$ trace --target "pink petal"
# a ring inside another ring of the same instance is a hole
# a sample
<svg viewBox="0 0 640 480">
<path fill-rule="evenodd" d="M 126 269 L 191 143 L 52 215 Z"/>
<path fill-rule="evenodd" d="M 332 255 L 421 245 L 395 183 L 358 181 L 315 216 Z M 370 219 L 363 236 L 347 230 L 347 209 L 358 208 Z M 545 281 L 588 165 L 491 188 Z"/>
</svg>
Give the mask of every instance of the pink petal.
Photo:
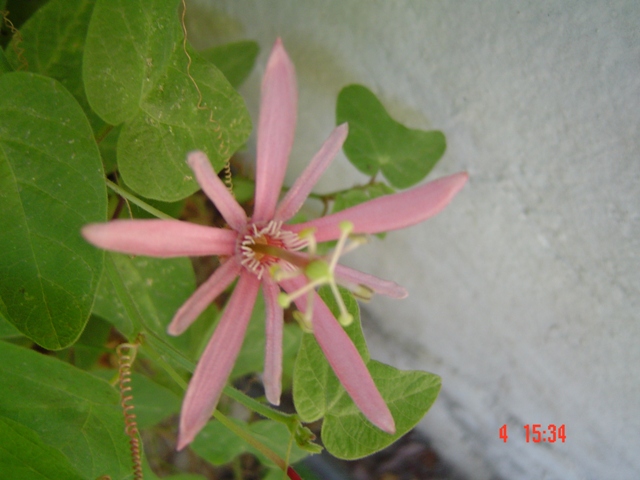
<svg viewBox="0 0 640 480">
<path fill-rule="evenodd" d="M 232 256 L 216 270 L 194 293 L 181 307 L 174 316 L 167 330 L 170 335 L 179 335 L 185 331 L 209 305 L 221 293 L 230 285 L 240 272 L 241 266 Z"/>
<path fill-rule="evenodd" d="M 116 220 L 105 223 L 85 225 L 82 229 L 82 234 L 86 240 L 94 245 L 104 249 L 128 254 L 158 257 L 201 256 L 212 255 L 230 255 L 234 253 L 237 233 L 233 231 L 189 223 L 176 220 Z"/>
<path fill-rule="evenodd" d="M 335 273 L 338 279 L 338 283 L 346 286 L 353 287 L 352 290 L 358 285 L 364 285 L 370 288 L 375 293 L 382 294 L 397 299 L 407 298 L 408 292 L 401 286 L 394 282 L 381 279 L 372 275 L 349 268 L 343 265 L 336 265 Z"/>
<path fill-rule="evenodd" d="M 245 212 L 235 199 L 226 186 L 214 171 L 208 158 L 204 152 L 199 151 L 195 151 L 188 154 L 188 162 L 193 171 L 200 186 L 206 195 L 210 198 L 225 220 L 234 230 L 239 231 L 243 229 L 248 221 Z"/>
<path fill-rule="evenodd" d="M 297 109 L 297 89 L 294 67 L 279 38 L 273 47 L 262 82 L 260 114 L 257 139 L 257 157 L 255 207 L 253 217 L 254 222 L 268 221 L 272 219 L 283 182 L 287 164 L 294 137 Z"/>
<path fill-rule="evenodd" d="M 199 361 L 184 398 L 181 413 L 179 434 L 177 450 L 180 450 L 190 443 L 209 420 L 219 400 L 220 396 L 240 350 L 259 288 L 259 282 L 255 276 L 247 271 L 242 271 L 239 281 L 231 297 L 224 313 Z"/>
<path fill-rule="evenodd" d="M 330 164 L 343 145 L 348 133 L 348 124 L 346 123 L 339 126 L 334 130 L 302 174 L 295 182 L 284 198 L 277 207 L 274 220 L 287 221 L 297 212 L 304 202 L 322 174 Z"/>
<path fill-rule="evenodd" d="M 266 336 L 265 359 L 263 379 L 265 388 L 266 398 L 271 404 L 280 405 L 282 373 L 283 319 L 283 309 L 278 303 L 277 299 L 280 292 L 279 286 L 271 279 L 265 276 L 262 281 L 263 293 L 265 299 L 266 313 Z"/>
<path fill-rule="evenodd" d="M 395 434 L 395 422 L 387 406 L 379 392 L 363 360 L 352 341 L 320 297 L 314 292 L 312 325 L 313 333 L 325 356 L 341 383 L 356 405 L 362 412 L 368 420 L 382 430 L 391 434 Z M 287 292 L 291 292 L 302 286 L 303 281 L 296 279 L 279 282 Z M 306 309 L 306 296 L 302 296 L 293 301 L 302 312 Z"/>
<path fill-rule="evenodd" d="M 341 233 L 339 226 L 340 222 L 347 220 L 354 224 L 354 233 L 367 233 L 372 234 L 399 229 L 414 225 L 440 212 L 452 199 L 464 185 L 468 177 L 466 171 L 452 175 L 447 176 L 410 190 L 380 197 L 333 214 L 329 215 L 304 223 L 286 226 L 287 229 L 296 232 L 309 228 L 315 228 L 316 242 L 322 242 L 338 239 Z"/>
</svg>

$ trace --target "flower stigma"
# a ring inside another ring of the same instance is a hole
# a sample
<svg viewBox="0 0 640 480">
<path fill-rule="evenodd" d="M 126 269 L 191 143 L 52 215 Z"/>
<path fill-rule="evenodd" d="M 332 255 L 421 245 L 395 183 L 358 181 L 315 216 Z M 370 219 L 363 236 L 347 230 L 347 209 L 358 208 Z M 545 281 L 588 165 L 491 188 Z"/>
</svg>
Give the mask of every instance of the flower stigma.
<svg viewBox="0 0 640 480">
<path fill-rule="evenodd" d="M 304 274 L 309 281 L 302 287 L 295 291 L 288 294 L 281 292 L 278 297 L 279 304 L 284 308 L 288 308 L 292 301 L 307 293 L 307 307 L 305 312 L 295 312 L 294 317 L 305 331 L 312 332 L 313 294 L 316 288 L 325 285 L 329 286 L 338 306 L 340 313 L 337 319 L 341 325 L 346 327 L 353 322 L 353 316 L 348 312 L 338 288 L 335 271 L 340 256 L 356 248 L 366 242 L 366 238 L 360 235 L 356 236 L 352 235 L 353 225 L 350 221 L 342 221 L 340 225 L 340 236 L 329 260 L 316 256 L 315 248 L 316 244 L 312 233 L 306 235 L 312 239 L 308 240 L 309 255 L 310 259 L 302 267 L 298 266 L 294 271 L 284 271 L 280 269 L 280 265 L 274 265 L 270 270 L 273 277 L 278 280 Z M 358 293 L 362 296 L 370 298 L 371 295 L 364 286 L 358 286 Z M 351 240 L 348 245 L 347 240 Z"/>
</svg>

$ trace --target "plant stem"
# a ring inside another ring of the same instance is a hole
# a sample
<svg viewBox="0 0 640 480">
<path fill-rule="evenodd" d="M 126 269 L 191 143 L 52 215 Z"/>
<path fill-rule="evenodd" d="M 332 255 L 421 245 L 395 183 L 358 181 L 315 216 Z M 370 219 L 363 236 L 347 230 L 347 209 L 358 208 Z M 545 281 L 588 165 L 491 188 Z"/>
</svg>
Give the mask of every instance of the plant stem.
<svg viewBox="0 0 640 480">
<path fill-rule="evenodd" d="M 141 200 L 134 195 L 128 192 L 113 182 L 106 178 L 106 184 L 109 188 L 122 197 L 125 198 L 142 209 L 158 218 L 162 219 L 173 220 L 173 217 L 170 216 Z"/>
<path fill-rule="evenodd" d="M 365 190 L 371 186 L 380 183 L 376 181 L 376 176 L 373 176 L 367 184 L 361 185 L 356 185 L 352 187 L 323 194 L 310 193 L 308 197 L 316 199 L 324 202 L 333 201 L 340 194 L 348 192 L 352 190 Z"/>
<path fill-rule="evenodd" d="M 298 421 L 297 416 L 290 414 L 283 413 L 259 402 L 231 386 L 227 386 L 223 390 L 224 394 L 258 414 L 264 417 L 284 424 L 290 427 L 297 425 Z"/>
</svg>

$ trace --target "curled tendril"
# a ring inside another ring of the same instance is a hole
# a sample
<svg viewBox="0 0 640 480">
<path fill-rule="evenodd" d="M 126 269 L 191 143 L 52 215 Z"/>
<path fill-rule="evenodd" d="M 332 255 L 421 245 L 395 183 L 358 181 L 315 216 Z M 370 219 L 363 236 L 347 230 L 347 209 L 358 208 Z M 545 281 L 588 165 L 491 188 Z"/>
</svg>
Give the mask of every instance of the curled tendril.
<svg viewBox="0 0 640 480">
<path fill-rule="evenodd" d="M 118 359 L 119 371 L 119 387 L 121 399 L 121 406 L 123 411 L 125 424 L 125 432 L 130 439 L 130 448 L 132 457 L 134 478 L 136 480 L 142 480 L 143 478 L 141 455 L 141 447 L 139 433 L 137 426 L 136 416 L 133 412 L 134 406 L 131 402 L 134 396 L 130 393 L 132 389 L 131 384 L 131 368 L 137 352 L 137 345 L 127 343 L 119 344 L 116 350 Z"/>
<path fill-rule="evenodd" d="M 217 139 L 219 143 L 221 155 L 230 157 L 228 141 L 223 138 L 223 132 L 218 121 L 214 117 L 214 111 L 203 103 L 203 95 L 196 81 L 191 74 L 192 58 L 187 49 L 187 30 L 185 22 L 186 8 L 186 1 L 182 0 L 181 24 L 183 32 L 183 50 L 187 59 L 186 73 L 198 94 L 198 101 L 196 107 L 199 110 L 204 110 L 209 112 L 209 122 L 213 124 L 213 130 L 217 135 Z M 225 183 L 233 196 L 230 160 L 227 160 L 225 167 Z"/>
<path fill-rule="evenodd" d="M 2 15 L 3 21 L 11 33 L 15 40 L 12 45 L 16 57 L 20 63 L 20 65 L 17 69 L 18 71 L 27 70 L 28 68 L 28 62 L 24 56 L 24 49 L 19 45 L 22 43 L 23 39 L 19 30 L 17 29 L 9 18 L 9 11 L 0 11 L 0 15 Z"/>
</svg>

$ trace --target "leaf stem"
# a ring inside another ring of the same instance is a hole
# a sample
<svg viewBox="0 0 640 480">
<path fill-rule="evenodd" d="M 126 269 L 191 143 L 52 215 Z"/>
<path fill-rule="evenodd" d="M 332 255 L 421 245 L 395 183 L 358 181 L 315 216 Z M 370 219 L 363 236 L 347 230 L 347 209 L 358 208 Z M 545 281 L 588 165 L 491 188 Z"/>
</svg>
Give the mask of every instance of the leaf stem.
<svg viewBox="0 0 640 480">
<path fill-rule="evenodd" d="M 115 127 L 112 125 L 107 124 L 96 134 L 95 141 L 97 145 L 99 145 L 113 129 Z"/>
<path fill-rule="evenodd" d="M 143 349 L 146 355 L 147 355 L 163 369 L 176 383 L 181 389 L 186 390 L 188 385 L 188 384 L 180 374 L 164 359 L 162 355 L 155 350 L 151 344 L 147 342 L 143 342 Z"/>
<path fill-rule="evenodd" d="M 258 414 L 264 417 L 284 424 L 288 426 L 297 426 L 298 420 L 296 415 L 283 413 L 265 405 L 248 396 L 242 392 L 231 386 L 226 386 L 223 391 L 224 394 Z"/>
<path fill-rule="evenodd" d="M 387 185 L 382 182 L 375 182 L 375 175 L 367 184 L 361 185 L 355 185 L 349 188 L 338 190 L 324 194 L 309 193 L 309 197 L 325 202 L 332 201 L 339 195 L 348 192 L 352 190 L 365 190 L 374 185 L 382 184 Z"/>
<path fill-rule="evenodd" d="M 106 178 L 106 185 L 117 194 L 154 216 L 162 219 L 173 220 L 173 217 L 170 216 L 141 200 L 139 198 L 125 190 L 110 180 Z"/>
<path fill-rule="evenodd" d="M 213 414 L 214 418 L 250 445 L 263 454 L 284 471 L 286 471 L 288 466 L 285 461 L 276 453 L 254 437 L 253 435 L 240 425 L 233 422 L 227 417 L 217 410 L 215 410 Z"/>
</svg>

